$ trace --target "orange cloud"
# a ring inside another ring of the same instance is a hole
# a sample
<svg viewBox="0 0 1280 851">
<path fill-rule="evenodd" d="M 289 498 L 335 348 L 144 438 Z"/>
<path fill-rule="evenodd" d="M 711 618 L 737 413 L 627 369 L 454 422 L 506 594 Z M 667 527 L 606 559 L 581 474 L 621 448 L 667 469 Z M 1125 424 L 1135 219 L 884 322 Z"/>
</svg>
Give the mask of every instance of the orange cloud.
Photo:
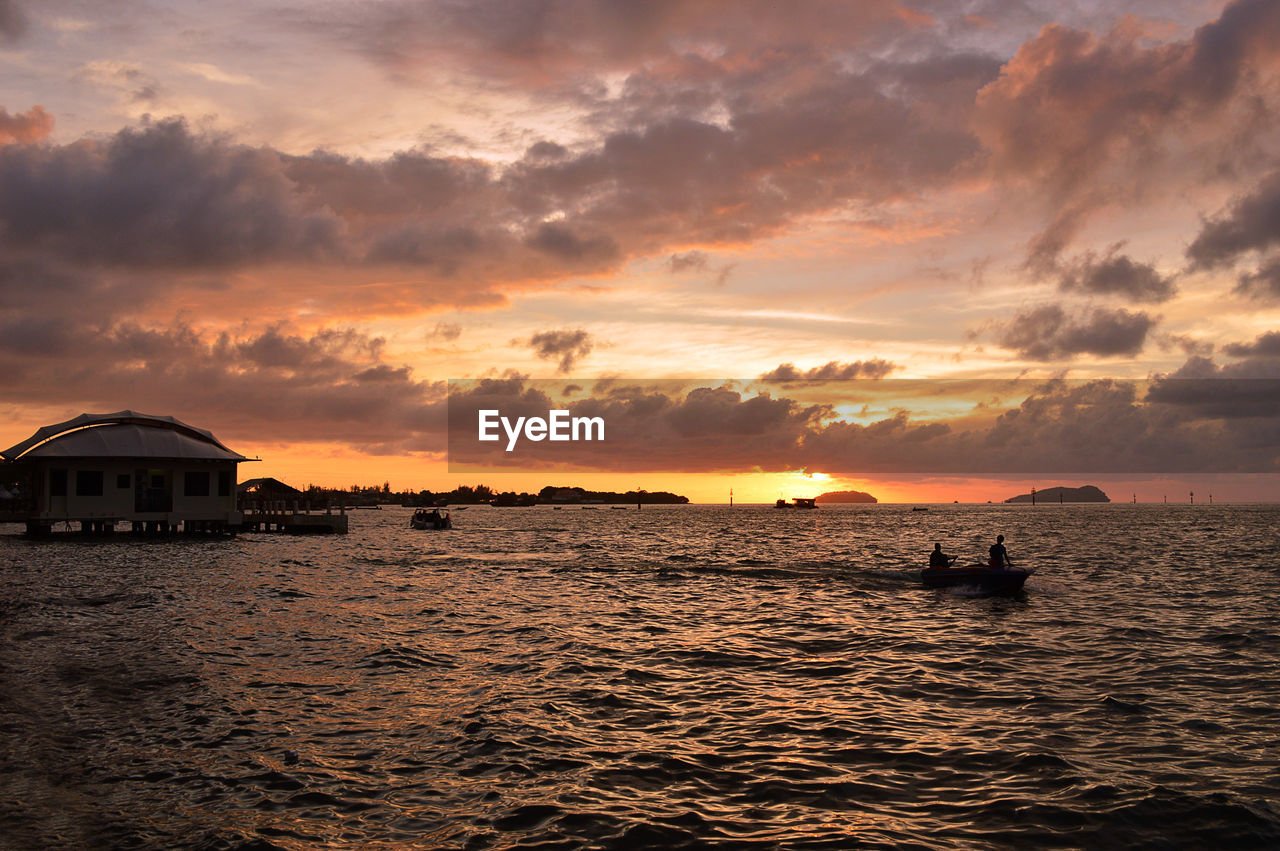
<svg viewBox="0 0 1280 851">
<path fill-rule="evenodd" d="M 54 119 L 41 105 L 34 105 L 25 113 L 10 114 L 4 109 L 0 107 L 0 144 L 15 143 L 28 144 L 42 140 L 52 132 L 54 125 Z"/>
</svg>

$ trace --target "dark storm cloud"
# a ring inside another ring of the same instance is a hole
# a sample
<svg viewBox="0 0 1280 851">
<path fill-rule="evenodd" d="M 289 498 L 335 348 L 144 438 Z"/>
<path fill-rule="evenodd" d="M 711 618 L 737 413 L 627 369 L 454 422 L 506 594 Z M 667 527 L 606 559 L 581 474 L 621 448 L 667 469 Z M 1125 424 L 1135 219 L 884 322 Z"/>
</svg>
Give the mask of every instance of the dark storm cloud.
<svg viewBox="0 0 1280 851">
<path fill-rule="evenodd" d="M 874 358 L 866 361 L 857 361 L 849 363 L 830 362 L 820 367 L 816 367 L 803 371 L 796 368 L 794 364 L 788 363 L 781 364 L 773 370 L 761 376 L 762 381 L 782 383 L 801 381 L 845 381 L 862 378 L 883 378 L 899 366 L 879 358 Z"/>
<path fill-rule="evenodd" d="M 919 421 L 905 408 L 866 425 L 840 418 L 830 404 L 805 404 L 766 392 L 745 394 L 726 386 L 672 388 L 669 384 L 597 386 L 584 397 L 565 402 L 552 382 L 505 381 L 483 381 L 450 388 L 450 463 L 529 469 L 557 465 L 614 472 L 665 471 L 698 472 L 806 470 L 847 475 L 910 473 L 977 474 L 1067 472 L 1257 472 L 1278 469 L 1274 438 L 1280 436 L 1280 411 L 1265 412 L 1257 406 L 1261 392 L 1245 398 L 1228 383 L 1216 379 L 1182 387 L 1184 396 L 1165 400 L 1146 397 L 1140 382 L 1023 382 L 1022 401 L 990 408 L 989 416 Z M 573 416 L 605 418 L 607 438 L 601 442 L 525 442 L 509 453 L 504 442 L 476 441 L 478 410 L 495 409 L 509 418 L 547 415 L 548 410 L 565 409 Z M 991 389 L 1008 398 L 1017 382 L 991 382 Z M 923 381 L 908 389 L 907 398 L 927 396 Z M 1235 416 L 1239 405 L 1254 404 L 1251 415 Z M 866 398 L 864 390 L 854 389 L 848 399 Z M 844 398 L 832 391 L 832 404 Z"/>
<path fill-rule="evenodd" d="M 558 359 L 558 372 L 568 373 L 577 362 L 591 352 L 594 345 L 591 335 L 583 329 L 564 329 L 537 332 L 529 339 L 528 345 L 534 352 L 536 356 L 542 359 Z"/>
<path fill-rule="evenodd" d="M 1161 275 L 1152 264 L 1136 261 L 1123 254 L 1118 254 L 1119 245 L 1112 247 L 1102 258 L 1090 252 L 1064 268 L 1059 282 L 1061 290 L 1103 295 L 1119 295 L 1136 302 L 1163 302 L 1177 293 L 1173 277 Z"/>
<path fill-rule="evenodd" d="M 36 142 L 48 136 L 52 131 L 54 124 L 54 118 L 40 106 L 35 104 L 25 113 L 9 114 L 4 108 L 0 108 L 0 145 L 11 142 L 24 143 Z M 0 16 L 4 8 L 0 7 Z"/>
<path fill-rule="evenodd" d="M 1017 351 L 1022 357 L 1045 361 L 1087 354 L 1103 356 L 1135 355 L 1142 350 L 1148 333 L 1158 321 L 1145 313 L 1095 308 L 1082 315 L 1069 315 L 1060 305 L 1052 304 L 1028 310 L 1019 314 L 1012 320 L 1001 325 L 998 338 L 999 345 Z"/>
</svg>

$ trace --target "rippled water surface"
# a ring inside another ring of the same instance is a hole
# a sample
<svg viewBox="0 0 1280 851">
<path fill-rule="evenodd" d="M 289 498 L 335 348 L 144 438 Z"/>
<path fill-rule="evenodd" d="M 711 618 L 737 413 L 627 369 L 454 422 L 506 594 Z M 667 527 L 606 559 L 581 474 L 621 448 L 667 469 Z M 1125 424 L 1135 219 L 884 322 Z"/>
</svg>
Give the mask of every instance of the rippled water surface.
<svg viewBox="0 0 1280 851">
<path fill-rule="evenodd" d="M 0 847 L 380 848 L 887 847 L 1278 847 L 1280 832 L 1280 508 L 1241 506 L 947 506 L 920 513 L 898 506 L 827 507 L 815 512 L 709 507 L 466 509 L 451 532 L 411 531 L 406 509 L 355 512 L 350 536 L 302 538 L 250 533 L 231 540 L 91 543 L 0 537 Z M 1016 562 L 1038 568 L 1022 594 L 1004 598 L 922 588 L 918 572 L 933 542 L 975 559 L 1001 531 Z"/>
</svg>

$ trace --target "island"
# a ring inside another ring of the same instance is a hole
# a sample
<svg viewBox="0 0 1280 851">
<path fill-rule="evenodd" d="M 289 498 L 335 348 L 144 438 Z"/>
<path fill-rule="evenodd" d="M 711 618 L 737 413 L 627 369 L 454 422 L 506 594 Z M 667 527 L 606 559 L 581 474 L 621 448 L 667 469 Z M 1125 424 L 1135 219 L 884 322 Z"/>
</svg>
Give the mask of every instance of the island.
<svg viewBox="0 0 1280 851">
<path fill-rule="evenodd" d="M 1074 488 L 1070 487 L 1057 486 L 1034 491 L 1034 503 L 1107 503 L 1111 501 L 1107 495 L 1097 487 L 1089 485 Z M 1033 503 L 1033 497 L 1031 492 L 1006 499 L 1004 503 Z"/>
<path fill-rule="evenodd" d="M 877 498 L 868 493 L 854 490 L 836 491 L 823 493 L 816 498 L 816 502 L 822 504 L 857 503 L 870 504 L 878 502 Z"/>
<path fill-rule="evenodd" d="M 626 492 L 592 491 L 577 487 L 548 486 L 541 489 L 537 495 L 537 502 L 544 504 L 643 504 L 659 505 L 686 504 L 690 502 L 687 497 L 664 491 L 650 492 L 642 489 Z"/>
</svg>

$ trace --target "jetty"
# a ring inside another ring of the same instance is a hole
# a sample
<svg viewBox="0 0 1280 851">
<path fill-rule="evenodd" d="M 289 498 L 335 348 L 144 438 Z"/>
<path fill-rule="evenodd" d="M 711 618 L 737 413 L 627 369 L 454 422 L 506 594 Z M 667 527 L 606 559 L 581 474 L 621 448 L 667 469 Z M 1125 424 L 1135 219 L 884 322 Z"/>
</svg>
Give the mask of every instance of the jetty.
<svg viewBox="0 0 1280 851">
<path fill-rule="evenodd" d="M 236 531 L 261 532 L 280 532 L 292 534 L 346 534 L 350 530 L 346 506 L 340 506 L 336 511 L 327 505 L 322 511 L 296 501 L 275 500 L 242 510 L 242 519 Z"/>
</svg>

